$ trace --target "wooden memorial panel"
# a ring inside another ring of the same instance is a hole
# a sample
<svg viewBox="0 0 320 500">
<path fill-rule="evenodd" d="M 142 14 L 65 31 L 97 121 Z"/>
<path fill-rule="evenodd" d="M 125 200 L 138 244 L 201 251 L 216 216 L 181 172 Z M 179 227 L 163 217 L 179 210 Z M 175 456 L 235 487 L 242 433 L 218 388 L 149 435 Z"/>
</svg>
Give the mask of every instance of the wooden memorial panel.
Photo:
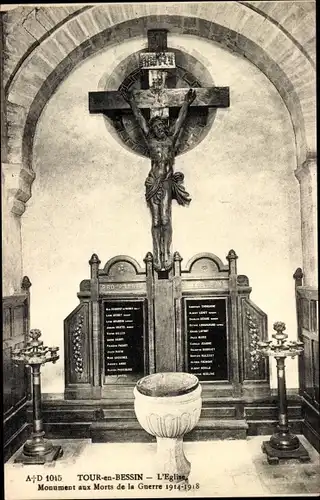
<svg viewBox="0 0 320 500">
<path fill-rule="evenodd" d="M 237 254 L 231 249 L 226 257 L 229 264 L 224 264 L 219 257 L 211 253 L 200 253 L 191 258 L 184 269 L 181 268 L 181 255 L 175 252 L 174 279 L 176 357 L 176 366 L 179 371 L 186 371 L 197 376 L 203 384 L 203 397 L 258 397 L 270 393 L 268 366 L 266 360 L 258 356 L 258 342 L 267 338 L 267 315 L 250 300 L 251 289 L 248 277 L 237 273 Z"/>
<path fill-rule="evenodd" d="M 174 266 L 166 277 L 158 276 L 154 269 L 152 253 L 146 255 L 144 269 L 131 257 L 122 255 L 112 258 L 101 269 L 99 259 L 95 253 L 90 260 L 90 279 L 82 280 L 78 296 L 80 303 L 65 320 L 65 399 L 107 399 L 119 401 L 133 400 L 133 388 L 136 381 L 145 375 L 163 371 L 186 371 L 198 376 L 203 383 L 204 397 L 222 397 L 261 396 L 269 392 L 269 375 L 266 360 L 258 358 L 257 349 L 259 340 L 265 340 L 267 335 L 267 316 L 250 299 L 251 288 L 247 276 L 237 274 L 237 256 L 232 249 L 227 256 L 228 264 L 224 264 L 216 255 L 208 253 L 197 254 L 187 264 L 185 269 L 181 269 L 182 258 L 177 251 L 174 255 Z"/>
<path fill-rule="evenodd" d="M 145 264 L 144 269 L 131 257 L 123 255 L 114 257 L 107 262 L 103 268 L 99 267 L 101 263 L 97 255 L 93 254 L 90 260 L 90 279 L 81 280 L 78 296 L 80 303 L 65 320 L 65 399 L 99 399 L 103 398 L 119 400 L 133 399 L 133 388 L 137 379 L 155 371 L 154 352 L 154 336 L 152 255 L 148 253 L 144 260 Z"/>
<path fill-rule="evenodd" d="M 104 323 L 104 353 L 105 379 L 105 383 L 113 383 L 117 381 L 121 378 L 125 381 L 132 380 L 136 380 L 145 375 L 147 362 L 145 354 L 147 351 L 146 343 L 145 306 L 143 301 L 133 300 L 113 300 L 111 301 L 104 301 L 103 305 Z"/>
<path fill-rule="evenodd" d="M 202 298 L 200 299 L 185 299 L 185 319 L 187 340 L 186 347 L 187 371 L 197 376 L 200 381 L 228 380 L 228 336 L 227 313 L 227 303 L 225 298 Z"/>
</svg>

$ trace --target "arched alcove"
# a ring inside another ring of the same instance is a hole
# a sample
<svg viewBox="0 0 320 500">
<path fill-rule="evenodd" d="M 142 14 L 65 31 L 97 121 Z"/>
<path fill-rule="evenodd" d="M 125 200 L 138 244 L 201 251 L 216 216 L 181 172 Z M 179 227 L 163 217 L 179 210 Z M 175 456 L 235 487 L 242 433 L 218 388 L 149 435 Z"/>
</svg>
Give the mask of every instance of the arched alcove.
<svg viewBox="0 0 320 500">
<path fill-rule="evenodd" d="M 37 121 L 46 103 L 59 84 L 72 70 L 81 61 L 105 47 L 137 36 L 146 35 L 147 29 L 155 27 L 165 27 L 172 33 L 189 34 L 202 37 L 217 42 L 227 49 L 238 53 L 247 58 L 266 74 L 276 87 L 288 108 L 295 132 L 297 164 L 302 164 L 309 152 L 315 150 L 315 121 L 314 90 L 315 80 L 314 69 L 309 60 L 305 63 L 305 56 L 289 38 L 272 23 L 262 16 L 243 5 L 236 3 L 230 7 L 226 2 L 221 10 L 214 5 L 209 9 L 205 4 L 201 9 L 198 4 L 196 17 L 191 6 L 186 8 L 184 16 L 176 15 L 170 7 L 163 7 L 165 13 L 161 13 L 160 4 L 148 6 L 149 12 L 146 16 L 146 6 L 137 6 L 135 13 L 120 9 L 116 6 L 95 6 L 78 12 L 72 19 L 62 25 L 40 43 L 21 64 L 10 81 L 7 92 L 11 117 L 9 128 L 13 128 L 14 133 L 9 141 L 8 156 L 10 163 L 22 163 L 29 168 L 33 137 Z M 265 32 L 267 28 L 273 32 L 273 39 L 284 44 L 281 50 L 273 48 Z M 305 70 L 302 80 L 300 93 L 300 84 L 297 80 L 296 69 L 299 59 Z M 36 70 L 38 77 L 25 86 Z M 310 77 L 307 88 L 305 86 L 306 71 Z M 226 22 L 226 14 L 233 8 L 232 14 Z M 258 30 L 262 22 L 265 24 L 263 33 Z M 61 44 L 61 38 L 66 43 L 62 51 Z M 240 13 L 242 17 L 241 25 L 237 22 Z M 294 84 L 290 78 L 290 74 L 296 80 Z M 253 25 L 254 29 L 248 30 L 249 25 Z M 289 63 L 286 56 L 289 52 Z M 152 14 L 155 9 L 157 14 Z"/>
<path fill-rule="evenodd" d="M 61 329 L 62 320 L 75 305 L 77 285 L 87 271 L 87 260 L 94 251 L 105 261 L 117 254 L 130 253 L 141 265 L 144 255 L 152 248 L 149 213 L 144 198 L 144 182 L 150 167 L 149 160 L 125 149 L 106 129 L 103 116 L 88 114 L 87 93 L 97 87 L 102 76 L 131 54 L 139 52 L 146 44 L 143 36 L 100 51 L 79 64 L 57 89 L 41 114 L 36 131 L 33 149 L 33 162 L 36 178 L 29 206 L 22 219 L 24 273 L 33 277 L 33 320 L 62 350 L 61 362 L 44 374 L 44 391 L 60 393 L 63 389 L 63 351 Z M 214 124 L 200 144 L 176 159 L 176 169 L 184 173 L 186 187 L 193 199 L 189 208 L 173 206 L 173 250 L 178 250 L 187 260 L 199 252 L 210 251 L 224 256 L 232 246 L 241 258 L 240 274 L 250 275 L 255 298 L 273 318 L 285 315 L 288 320 L 288 331 L 294 332 L 294 293 L 291 281 L 291 270 L 301 259 L 298 187 L 293 174 L 295 140 L 289 113 L 277 91 L 266 76 L 251 62 L 211 41 L 188 35 L 172 34 L 170 44 L 191 55 L 196 39 L 197 49 L 208 62 L 207 70 L 215 82 L 230 85 L 232 100 L 231 108 L 218 111 Z M 277 278 L 277 291 L 286 298 L 285 304 L 274 296 L 274 283 L 269 279 L 271 267 Z M 48 310 L 48 299 L 55 307 Z M 37 248 L 33 248 L 36 234 Z"/>
</svg>

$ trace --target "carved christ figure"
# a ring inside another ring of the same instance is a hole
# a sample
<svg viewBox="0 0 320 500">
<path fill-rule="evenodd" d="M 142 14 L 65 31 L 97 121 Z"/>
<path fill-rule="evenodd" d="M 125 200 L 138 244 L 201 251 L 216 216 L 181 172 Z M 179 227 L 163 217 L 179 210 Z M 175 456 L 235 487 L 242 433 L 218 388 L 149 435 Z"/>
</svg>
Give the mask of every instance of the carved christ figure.
<svg viewBox="0 0 320 500">
<path fill-rule="evenodd" d="M 174 172 L 173 168 L 178 138 L 187 115 L 189 105 L 193 102 L 196 96 L 195 90 L 189 89 L 185 96 L 184 102 L 181 108 L 177 119 L 171 128 L 168 128 L 166 120 L 158 116 L 151 118 L 148 123 L 142 114 L 135 101 L 132 94 L 126 91 L 122 91 L 122 95 L 130 105 L 135 118 L 141 129 L 151 158 L 151 169 L 145 182 L 146 190 L 146 200 L 150 208 L 152 217 L 152 232 L 154 259 L 154 266 L 156 270 L 169 270 L 172 265 L 171 249 L 172 233 L 171 211 L 172 199 L 176 199 L 180 205 L 188 205 L 191 200 L 183 185 L 184 175 L 180 172 Z"/>
</svg>

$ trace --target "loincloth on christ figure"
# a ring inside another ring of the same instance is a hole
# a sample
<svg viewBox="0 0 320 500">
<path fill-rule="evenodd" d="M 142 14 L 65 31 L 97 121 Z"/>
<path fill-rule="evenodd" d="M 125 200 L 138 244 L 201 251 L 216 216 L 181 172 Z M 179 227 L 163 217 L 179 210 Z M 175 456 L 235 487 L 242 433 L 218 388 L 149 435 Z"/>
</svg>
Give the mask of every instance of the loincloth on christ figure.
<svg viewBox="0 0 320 500">
<path fill-rule="evenodd" d="M 160 176 L 155 177 L 153 174 L 149 174 L 145 182 L 146 190 L 146 201 L 148 202 L 152 200 L 155 204 L 160 204 L 164 197 L 167 189 L 171 190 L 172 199 L 176 199 L 179 204 L 184 206 L 189 204 L 191 200 L 189 193 L 185 189 L 183 185 L 184 175 L 180 172 L 171 173 L 164 177 Z"/>
</svg>

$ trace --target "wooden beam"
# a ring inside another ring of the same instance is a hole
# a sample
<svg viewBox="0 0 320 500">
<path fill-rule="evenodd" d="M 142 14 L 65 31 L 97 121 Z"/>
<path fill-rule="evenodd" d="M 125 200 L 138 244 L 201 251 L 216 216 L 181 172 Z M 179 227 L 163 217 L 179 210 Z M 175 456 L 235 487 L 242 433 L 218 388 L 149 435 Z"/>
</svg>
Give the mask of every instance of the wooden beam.
<svg viewBox="0 0 320 500">
<path fill-rule="evenodd" d="M 159 95 L 155 94 L 152 90 L 137 90 L 133 92 L 133 95 L 138 107 L 144 109 L 148 108 L 181 107 L 184 101 L 188 88 L 178 89 L 169 89 L 165 88 Z M 120 110 L 129 110 L 130 106 L 124 99 L 119 91 L 100 91 L 98 92 L 89 92 L 89 109 L 91 113 L 100 112 L 104 112 Z M 214 87 L 210 88 L 195 88 L 196 93 L 196 97 L 190 107 L 229 107 L 230 103 L 229 98 L 229 87 Z"/>
<path fill-rule="evenodd" d="M 150 52 L 165 52 L 167 49 L 167 36 L 168 30 L 164 29 L 151 29 L 147 31 L 148 41 L 148 48 Z"/>
</svg>

